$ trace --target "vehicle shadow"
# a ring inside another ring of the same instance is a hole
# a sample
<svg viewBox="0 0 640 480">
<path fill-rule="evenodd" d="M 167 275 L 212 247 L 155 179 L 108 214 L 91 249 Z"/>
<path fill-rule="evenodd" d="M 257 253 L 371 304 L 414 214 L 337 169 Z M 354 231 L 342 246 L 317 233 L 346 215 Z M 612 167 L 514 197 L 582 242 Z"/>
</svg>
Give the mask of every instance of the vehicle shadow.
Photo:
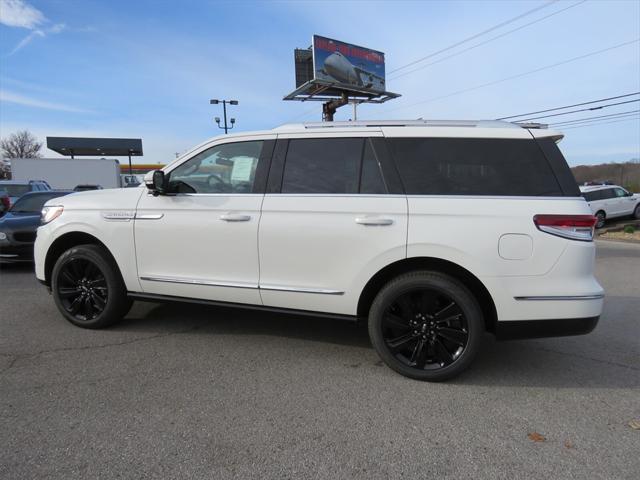
<svg viewBox="0 0 640 480">
<path fill-rule="evenodd" d="M 347 320 L 330 318 L 269 312 L 256 310 L 210 306 L 177 302 L 173 303 L 154 304 L 146 302 L 137 302 L 125 320 L 111 329 L 116 330 L 155 333 L 183 331 L 197 331 L 202 334 L 223 335 L 265 335 L 306 340 L 317 342 L 370 348 L 366 327 Z"/>
<path fill-rule="evenodd" d="M 620 324 L 621 320 L 604 316 L 594 333 L 583 336 L 515 341 L 498 341 L 491 335 L 487 334 L 482 347 L 471 368 L 459 377 L 447 383 L 451 385 L 469 385 L 493 387 L 509 386 L 552 388 L 640 388 L 640 362 L 637 344 L 638 328 L 632 318 L 622 319 L 625 335 L 621 333 L 614 339 L 609 335 L 611 324 Z M 145 302 L 137 304 L 125 321 L 113 327 L 113 330 L 134 332 L 163 333 L 195 332 L 207 335 L 264 335 L 371 349 L 366 326 L 335 319 L 178 303 L 154 304 Z M 608 356 L 612 342 L 619 349 L 627 345 L 628 355 Z M 364 363 L 371 362 L 372 372 L 379 372 L 380 360 L 372 361 L 368 354 Z M 631 313 L 638 299 L 624 298 L 618 300 L 629 302 Z M 336 355 L 336 351 L 332 349 L 330 355 Z"/>
</svg>

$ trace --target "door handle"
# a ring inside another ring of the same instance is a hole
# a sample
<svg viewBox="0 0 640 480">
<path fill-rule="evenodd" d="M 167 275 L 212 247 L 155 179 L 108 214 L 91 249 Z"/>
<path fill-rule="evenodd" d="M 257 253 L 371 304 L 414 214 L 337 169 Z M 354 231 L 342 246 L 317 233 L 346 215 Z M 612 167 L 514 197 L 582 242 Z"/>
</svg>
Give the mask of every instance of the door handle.
<svg viewBox="0 0 640 480">
<path fill-rule="evenodd" d="M 231 222 L 240 222 L 249 221 L 252 217 L 248 215 L 238 214 L 224 214 L 219 217 L 219 219 L 224 221 Z"/>
<path fill-rule="evenodd" d="M 388 218 L 372 217 L 356 217 L 355 222 L 362 225 L 373 226 L 387 226 L 393 224 L 393 220 Z"/>
</svg>

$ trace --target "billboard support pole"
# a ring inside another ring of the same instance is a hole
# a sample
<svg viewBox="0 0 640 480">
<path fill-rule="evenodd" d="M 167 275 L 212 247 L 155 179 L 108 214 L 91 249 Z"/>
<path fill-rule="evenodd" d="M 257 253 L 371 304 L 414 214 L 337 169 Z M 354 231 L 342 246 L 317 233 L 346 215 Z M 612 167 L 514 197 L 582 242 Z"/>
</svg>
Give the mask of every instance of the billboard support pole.
<svg viewBox="0 0 640 480">
<path fill-rule="evenodd" d="M 334 115 L 338 108 L 345 105 L 349 103 L 347 93 L 343 92 L 340 99 L 335 99 L 325 103 L 323 103 L 323 121 L 332 122 L 334 119 Z"/>
</svg>

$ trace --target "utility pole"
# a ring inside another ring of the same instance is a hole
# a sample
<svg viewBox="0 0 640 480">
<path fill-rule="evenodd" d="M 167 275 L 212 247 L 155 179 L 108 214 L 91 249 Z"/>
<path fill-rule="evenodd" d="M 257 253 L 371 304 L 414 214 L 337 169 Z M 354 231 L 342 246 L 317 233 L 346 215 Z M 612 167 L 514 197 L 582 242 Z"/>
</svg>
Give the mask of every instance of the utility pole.
<svg viewBox="0 0 640 480">
<path fill-rule="evenodd" d="M 223 108 L 224 126 L 220 125 L 220 117 L 214 117 L 219 129 L 224 129 L 226 135 L 229 130 L 233 128 L 236 120 L 233 118 L 230 119 L 231 126 L 229 127 L 227 123 L 227 115 L 226 106 L 227 104 L 232 105 L 238 105 L 239 102 L 236 100 L 225 100 L 211 99 L 209 104 L 216 104 L 223 103 Z"/>
</svg>

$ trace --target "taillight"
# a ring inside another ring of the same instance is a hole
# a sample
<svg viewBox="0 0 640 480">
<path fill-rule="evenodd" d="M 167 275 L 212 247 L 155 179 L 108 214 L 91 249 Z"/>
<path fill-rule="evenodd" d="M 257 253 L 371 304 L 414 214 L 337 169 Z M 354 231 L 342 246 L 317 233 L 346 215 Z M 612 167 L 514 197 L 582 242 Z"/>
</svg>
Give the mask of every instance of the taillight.
<svg viewBox="0 0 640 480">
<path fill-rule="evenodd" d="M 592 241 L 597 220 L 593 215 L 563 215 L 541 214 L 533 216 L 533 220 L 537 228 L 542 231 L 550 234 L 574 240 L 587 241 Z"/>
</svg>

